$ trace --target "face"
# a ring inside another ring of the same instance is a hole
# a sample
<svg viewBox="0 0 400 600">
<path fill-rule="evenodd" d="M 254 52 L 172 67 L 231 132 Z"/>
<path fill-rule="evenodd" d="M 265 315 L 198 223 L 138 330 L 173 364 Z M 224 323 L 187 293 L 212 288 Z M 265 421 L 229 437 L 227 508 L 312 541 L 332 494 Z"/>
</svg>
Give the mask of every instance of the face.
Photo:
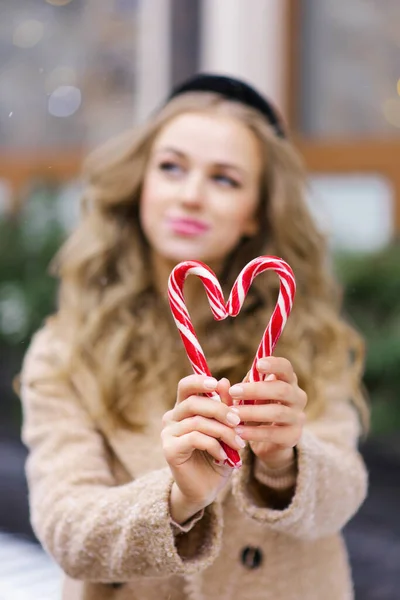
<svg viewBox="0 0 400 600">
<path fill-rule="evenodd" d="M 190 259 L 199 260 L 215 265 L 221 262 L 239 242 L 242 237 L 254 235 L 257 230 L 255 214 L 258 206 L 261 160 L 257 137 L 243 124 L 232 117 L 201 113 L 186 113 L 175 118 L 162 129 L 154 143 L 145 176 L 140 206 L 141 227 L 157 258 L 174 263 Z"/>
</svg>

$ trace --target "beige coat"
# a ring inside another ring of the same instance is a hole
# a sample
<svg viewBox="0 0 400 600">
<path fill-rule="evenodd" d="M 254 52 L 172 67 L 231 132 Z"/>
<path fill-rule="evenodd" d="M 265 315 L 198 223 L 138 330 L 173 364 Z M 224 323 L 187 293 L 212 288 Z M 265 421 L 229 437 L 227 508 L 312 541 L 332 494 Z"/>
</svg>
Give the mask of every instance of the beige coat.
<svg viewBox="0 0 400 600">
<path fill-rule="evenodd" d="M 32 522 L 39 539 L 67 575 L 63 600 L 350 600 L 353 595 L 347 555 L 340 531 L 357 510 L 366 495 L 367 474 L 356 448 L 359 429 L 357 416 L 350 405 L 339 400 L 331 405 L 323 417 L 307 426 L 297 449 L 297 468 L 273 473 L 257 461 L 247 448 L 243 453 L 243 467 L 234 472 L 231 484 L 217 500 L 183 530 L 171 525 L 168 502 L 172 479 L 161 452 L 159 435 L 162 407 L 154 403 L 153 426 L 139 434 L 123 430 L 108 435 L 97 429 L 76 397 L 60 388 L 44 394 L 32 381 L 48 371 L 47 357 L 62 351 L 62 345 L 45 329 L 37 334 L 26 357 L 22 375 L 22 395 L 24 414 L 23 438 L 30 450 L 27 466 Z"/>
</svg>

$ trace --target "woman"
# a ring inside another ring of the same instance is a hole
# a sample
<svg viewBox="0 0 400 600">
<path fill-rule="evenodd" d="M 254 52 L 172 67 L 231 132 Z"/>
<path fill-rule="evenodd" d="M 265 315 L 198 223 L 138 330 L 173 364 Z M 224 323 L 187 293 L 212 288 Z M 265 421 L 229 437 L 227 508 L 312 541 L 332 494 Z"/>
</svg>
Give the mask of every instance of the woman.
<svg viewBox="0 0 400 600">
<path fill-rule="evenodd" d="M 362 346 L 357 334 L 340 318 L 337 288 L 329 273 L 325 243 L 311 219 L 304 199 L 306 184 L 300 161 L 272 105 L 244 82 L 213 75 L 198 75 L 175 90 L 166 105 L 137 133 L 128 132 L 94 153 L 86 164 L 87 181 L 81 221 L 57 259 L 61 285 L 58 311 L 34 338 L 22 371 L 23 438 L 30 451 L 27 468 L 33 526 L 41 542 L 67 575 L 64 599 L 208 599 L 341 600 L 352 598 L 352 585 L 341 529 L 357 510 L 366 495 L 366 472 L 356 447 L 366 409 L 360 389 Z M 275 355 L 257 366 L 268 380 L 249 384 L 245 377 L 277 296 L 278 278 L 270 273 L 257 278 L 237 319 L 214 323 L 198 279 L 189 278 L 184 293 L 214 378 L 192 375 L 167 305 L 167 279 L 173 266 L 186 258 L 204 261 L 216 271 L 226 296 L 239 271 L 250 259 L 263 254 L 279 255 L 291 264 L 298 284 L 295 305 Z M 220 439 L 242 454 L 243 466 L 236 470 L 215 463 L 223 457 Z M 203 396 L 211 389 L 220 393 L 221 404 Z M 245 399 L 257 399 L 256 405 L 244 404 Z"/>
</svg>

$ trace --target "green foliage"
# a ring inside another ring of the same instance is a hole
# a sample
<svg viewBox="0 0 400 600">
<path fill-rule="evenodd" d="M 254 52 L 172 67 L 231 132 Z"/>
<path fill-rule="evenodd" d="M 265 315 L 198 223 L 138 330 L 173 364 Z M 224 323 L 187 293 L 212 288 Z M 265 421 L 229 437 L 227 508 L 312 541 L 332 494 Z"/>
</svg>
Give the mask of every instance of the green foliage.
<svg viewBox="0 0 400 600">
<path fill-rule="evenodd" d="M 400 430 L 400 254 L 400 243 L 394 243 L 378 253 L 371 255 L 351 256 L 338 256 L 336 261 L 339 277 L 344 286 L 344 305 L 345 313 L 366 339 L 367 347 L 365 382 L 372 401 L 372 419 L 373 431 L 380 433 Z"/>
<path fill-rule="evenodd" d="M 53 312 L 55 307 L 57 282 L 49 273 L 49 264 L 59 249 L 64 239 L 77 203 L 70 193 L 57 187 L 47 185 L 33 188 L 22 210 L 15 215 L 4 214 L 0 216 L 0 400 L 0 424 L 4 430 L 18 432 L 20 420 L 20 406 L 12 390 L 12 381 L 20 369 L 23 357 L 33 334 L 42 324 L 45 317 Z"/>
<path fill-rule="evenodd" d="M 40 327 L 44 317 L 54 309 L 56 282 L 48 273 L 49 264 L 65 237 L 65 229 L 57 212 L 56 190 L 48 189 L 38 189 L 31 196 L 29 202 L 20 213 L 12 217 L 3 216 L 0 220 L 0 346 L 14 346 L 29 340 L 34 331 Z"/>
</svg>

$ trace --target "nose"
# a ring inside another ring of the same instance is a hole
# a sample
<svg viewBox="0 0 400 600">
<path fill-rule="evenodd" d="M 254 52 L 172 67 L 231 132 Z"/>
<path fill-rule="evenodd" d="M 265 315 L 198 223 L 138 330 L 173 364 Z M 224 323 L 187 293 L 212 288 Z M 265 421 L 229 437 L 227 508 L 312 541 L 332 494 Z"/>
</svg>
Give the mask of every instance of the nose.
<svg viewBox="0 0 400 600">
<path fill-rule="evenodd" d="M 179 191 L 179 199 L 181 203 L 185 206 L 189 208 L 196 208 L 202 205 L 203 201 L 204 190 L 203 179 L 201 173 L 193 172 L 184 179 L 186 180 L 183 181 Z"/>
</svg>

